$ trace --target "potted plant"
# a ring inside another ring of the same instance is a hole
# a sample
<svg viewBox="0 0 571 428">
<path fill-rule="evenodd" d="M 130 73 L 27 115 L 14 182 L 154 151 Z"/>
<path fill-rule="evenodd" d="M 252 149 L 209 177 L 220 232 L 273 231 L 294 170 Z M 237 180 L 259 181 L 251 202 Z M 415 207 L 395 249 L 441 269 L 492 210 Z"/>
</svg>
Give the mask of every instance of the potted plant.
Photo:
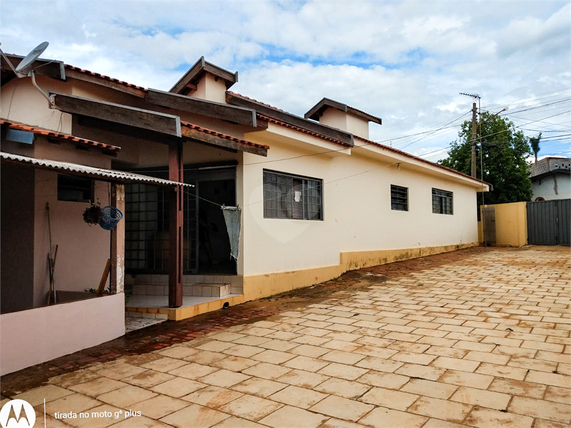
<svg viewBox="0 0 571 428">
<path fill-rule="evenodd" d="M 91 202 L 90 206 L 83 211 L 83 218 L 84 222 L 91 226 L 92 225 L 100 224 L 99 223 L 102 217 L 102 210 L 99 200 L 95 203 Z"/>
</svg>

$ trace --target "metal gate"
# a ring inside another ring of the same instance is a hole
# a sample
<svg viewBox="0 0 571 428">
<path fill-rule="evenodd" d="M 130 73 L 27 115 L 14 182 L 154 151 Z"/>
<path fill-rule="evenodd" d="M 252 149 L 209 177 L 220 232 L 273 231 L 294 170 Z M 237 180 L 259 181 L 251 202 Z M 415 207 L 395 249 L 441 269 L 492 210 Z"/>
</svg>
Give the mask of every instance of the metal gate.
<svg viewBox="0 0 571 428">
<path fill-rule="evenodd" d="M 570 245 L 571 237 L 570 221 L 571 213 L 571 199 L 530 202 L 527 203 L 527 215 L 528 243 L 535 245 Z"/>
<path fill-rule="evenodd" d="M 483 229 L 485 246 L 492 245 L 493 247 L 496 243 L 496 229 L 495 210 L 495 206 L 484 206 L 482 209 Z"/>
</svg>

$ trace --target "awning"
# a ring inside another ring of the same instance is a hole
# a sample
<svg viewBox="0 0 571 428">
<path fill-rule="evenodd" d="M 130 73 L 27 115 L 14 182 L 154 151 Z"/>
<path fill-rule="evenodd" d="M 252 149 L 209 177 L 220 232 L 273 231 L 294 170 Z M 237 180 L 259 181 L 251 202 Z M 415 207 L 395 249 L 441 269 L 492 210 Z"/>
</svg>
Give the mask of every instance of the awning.
<svg viewBox="0 0 571 428">
<path fill-rule="evenodd" d="M 130 183 L 143 183 L 161 186 L 175 186 L 194 187 L 194 185 L 138 174 L 116 170 L 111 170 L 60 161 L 33 158 L 4 152 L 0 152 L 1 158 L 3 162 L 15 163 L 34 167 L 58 171 L 68 174 L 86 176 L 103 181 Z"/>
</svg>

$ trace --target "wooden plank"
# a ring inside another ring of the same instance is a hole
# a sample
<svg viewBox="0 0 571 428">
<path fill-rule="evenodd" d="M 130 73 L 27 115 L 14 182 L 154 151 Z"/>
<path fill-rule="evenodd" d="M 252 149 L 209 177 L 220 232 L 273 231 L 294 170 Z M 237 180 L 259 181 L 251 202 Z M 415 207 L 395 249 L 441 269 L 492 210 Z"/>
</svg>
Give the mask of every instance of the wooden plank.
<svg viewBox="0 0 571 428">
<path fill-rule="evenodd" d="M 353 146 L 354 144 L 352 134 L 296 116 L 264 105 L 263 104 L 234 95 L 227 92 L 227 101 L 231 104 L 254 109 L 259 113 L 272 118 L 325 136 L 336 140 L 349 146 Z"/>
<path fill-rule="evenodd" d="M 108 259 L 101 278 L 97 291 L 96 295 L 98 296 L 102 296 L 104 291 L 105 285 L 110 272 L 111 266 L 111 259 Z"/>
<path fill-rule="evenodd" d="M 250 153 L 262 156 L 267 156 L 267 149 L 260 147 L 247 145 L 221 137 L 215 135 L 209 134 L 187 127 L 183 127 L 181 132 L 183 137 L 200 142 L 209 144 L 221 147 Z"/>
<path fill-rule="evenodd" d="M 68 68 L 66 72 L 67 78 L 71 78 L 109 88 L 118 91 L 130 94 L 140 98 L 145 98 L 145 91 L 141 89 L 105 79 L 105 78 L 92 75 Z"/>
<path fill-rule="evenodd" d="M 146 95 L 146 100 L 153 104 L 201 115 L 220 119 L 234 123 L 257 127 L 255 110 L 251 109 L 224 104 L 161 91 L 149 89 Z"/>
<path fill-rule="evenodd" d="M 180 117 L 127 106 L 75 96 L 51 92 L 50 98 L 55 108 L 70 114 L 76 114 L 109 121 L 134 127 L 153 131 L 168 135 L 180 137 L 181 135 Z"/>
</svg>

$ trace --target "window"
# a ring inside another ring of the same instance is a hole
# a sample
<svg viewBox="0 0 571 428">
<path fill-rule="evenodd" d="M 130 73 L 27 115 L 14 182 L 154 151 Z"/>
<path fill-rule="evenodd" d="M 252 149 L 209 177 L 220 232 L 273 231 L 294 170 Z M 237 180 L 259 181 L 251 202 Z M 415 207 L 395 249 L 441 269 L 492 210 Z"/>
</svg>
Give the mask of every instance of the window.
<svg viewBox="0 0 571 428">
<path fill-rule="evenodd" d="M 264 218 L 296 219 L 313 220 L 323 220 L 322 199 L 322 180 L 315 179 L 267 171 L 263 171 L 263 178 L 264 204 Z"/>
<path fill-rule="evenodd" d="M 58 175 L 58 188 L 57 190 L 58 200 L 63 201 L 88 202 L 94 200 L 93 183 L 92 179 L 84 177 L 62 175 Z"/>
<path fill-rule="evenodd" d="M 394 210 L 408 211 L 408 188 L 394 185 L 391 185 L 391 209 Z"/>
<path fill-rule="evenodd" d="M 448 191 L 432 188 L 432 212 L 439 214 L 446 214 L 453 215 L 453 193 Z"/>
</svg>

